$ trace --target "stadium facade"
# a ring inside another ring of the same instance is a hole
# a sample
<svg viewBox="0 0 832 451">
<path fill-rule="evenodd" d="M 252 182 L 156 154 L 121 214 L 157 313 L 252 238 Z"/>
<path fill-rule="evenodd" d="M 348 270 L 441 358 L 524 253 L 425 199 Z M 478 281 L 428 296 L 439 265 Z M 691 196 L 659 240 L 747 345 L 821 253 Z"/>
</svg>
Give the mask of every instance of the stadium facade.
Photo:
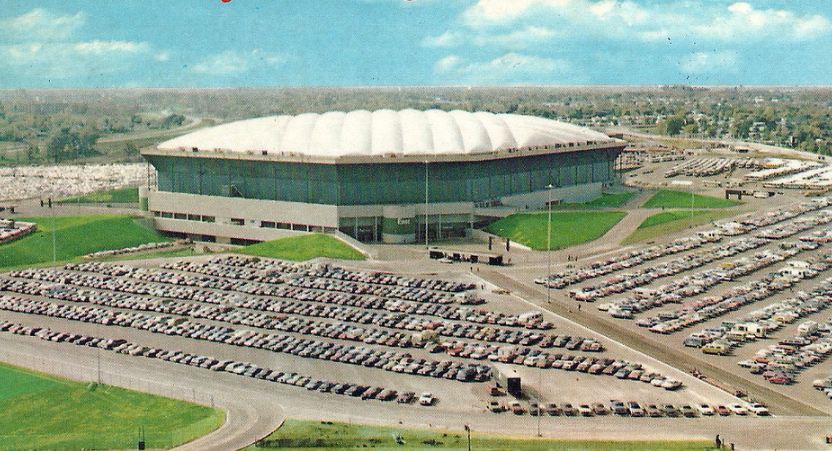
<svg viewBox="0 0 832 451">
<path fill-rule="evenodd" d="M 202 240 L 244 244 L 307 231 L 341 232 L 364 242 L 404 243 L 424 240 L 426 221 L 429 240 L 466 236 L 478 225 L 511 211 L 544 207 L 549 196 L 558 201 L 584 201 L 597 197 L 614 176 L 614 161 L 626 143 L 585 128 L 532 116 L 458 111 L 347 111 L 276 116 L 239 121 L 199 130 L 141 151 L 157 173 L 156 187 L 143 191 L 158 230 Z"/>
</svg>

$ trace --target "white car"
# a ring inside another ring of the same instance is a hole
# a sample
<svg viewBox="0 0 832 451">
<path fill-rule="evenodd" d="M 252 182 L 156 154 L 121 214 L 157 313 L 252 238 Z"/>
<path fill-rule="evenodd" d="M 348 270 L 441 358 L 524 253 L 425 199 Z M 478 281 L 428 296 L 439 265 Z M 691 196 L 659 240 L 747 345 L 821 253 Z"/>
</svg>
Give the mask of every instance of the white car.
<svg viewBox="0 0 832 451">
<path fill-rule="evenodd" d="M 748 405 L 748 410 L 758 416 L 769 416 L 770 414 L 769 410 L 763 405 L 758 403 L 752 403 Z"/>
<path fill-rule="evenodd" d="M 667 390 L 675 390 L 681 387 L 682 385 L 683 384 L 679 381 L 672 379 L 666 379 L 661 385 L 661 387 Z"/>
<path fill-rule="evenodd" d="M 696 407 L 700 415 L 705 416 L 711 416 L 715 414 L 713 407 L 707 404 L 698 404 Z"/>
<path fill-rule="evenodd" d="M 428 392 L 423 392 L 419 398 L 419 404 L 425 406 L 430 406 L 434 403 L 434 398 L 432 394 Z"/>
<path fill-rule="evenodd" d="M 593 412 L 590 406 L 585 404 L 581 404 L 578 408 L 578 411 L 580 415 L 585 417 L 592 416 L 593 416 Z"/>
<path fill-rule="evenodd" d="M 727 406 L 730 411 L 735 414 L 743 416 L 748 414 L 748 409 L 747 409 L 743 406 L 739 404 L 731 404 Z"/>
</svg>

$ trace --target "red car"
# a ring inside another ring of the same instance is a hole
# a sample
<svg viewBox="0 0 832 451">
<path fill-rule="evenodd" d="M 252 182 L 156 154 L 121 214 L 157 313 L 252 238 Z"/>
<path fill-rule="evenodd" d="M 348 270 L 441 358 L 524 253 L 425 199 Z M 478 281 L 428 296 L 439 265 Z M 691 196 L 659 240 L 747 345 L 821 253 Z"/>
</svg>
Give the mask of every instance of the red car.
<svg viewBox="0 0 832 451">
<path fill-rule="evenodd" d="M 790 378 L 780 375 L 769 378 L 768 381 L 771 383 L 781 385 L 786 385 L 792 383 L 792 381 Z"/>
</svg>

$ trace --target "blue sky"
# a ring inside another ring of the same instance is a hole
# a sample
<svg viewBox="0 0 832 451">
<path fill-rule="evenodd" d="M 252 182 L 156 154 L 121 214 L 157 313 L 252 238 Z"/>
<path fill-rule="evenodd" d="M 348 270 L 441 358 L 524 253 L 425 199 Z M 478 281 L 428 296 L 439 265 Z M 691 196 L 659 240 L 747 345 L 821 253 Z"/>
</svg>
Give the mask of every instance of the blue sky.
<svg viewBox="0 0 832 451">
<path fill-rule="evenodd" d="M 422 85 L 572 85 L 577 84 L 832 85 L 832 1 L 543 0 L 235 0 L 225 4 L 218 0 L 27 1 L 5 0 L 0 15 L 0 88 L 37 87 L 158 87 Z"/>
</svg>

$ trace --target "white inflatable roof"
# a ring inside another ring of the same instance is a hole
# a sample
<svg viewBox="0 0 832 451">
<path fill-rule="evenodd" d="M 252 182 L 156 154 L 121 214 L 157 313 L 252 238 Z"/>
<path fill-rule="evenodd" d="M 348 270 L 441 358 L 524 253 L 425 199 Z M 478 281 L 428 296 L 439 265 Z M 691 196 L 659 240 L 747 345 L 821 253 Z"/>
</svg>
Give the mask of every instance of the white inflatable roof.
<svg viewBox="0 0 832 451">
<path fill-rule="evenodd" d="M 582 127 L 533 116 L 479 112 L 429 110 L 425 111 L 408 109 L 399 111 L 390 110 L 313 113 L 264 117 L 233 122 L 196 131 L 162 143 L 157 147 L 161 150 L 169 150 L 197 148 L 201 151 L 211 151 L 289 153 L 319 157 L 337 158 L 347 156 L 401 155 L 456 155 L 483 154 L 501 150 L 570 144 L 579 145 L 592 141 L 597 143 L 614 141 L 605 135 Z"/>
</svg>

